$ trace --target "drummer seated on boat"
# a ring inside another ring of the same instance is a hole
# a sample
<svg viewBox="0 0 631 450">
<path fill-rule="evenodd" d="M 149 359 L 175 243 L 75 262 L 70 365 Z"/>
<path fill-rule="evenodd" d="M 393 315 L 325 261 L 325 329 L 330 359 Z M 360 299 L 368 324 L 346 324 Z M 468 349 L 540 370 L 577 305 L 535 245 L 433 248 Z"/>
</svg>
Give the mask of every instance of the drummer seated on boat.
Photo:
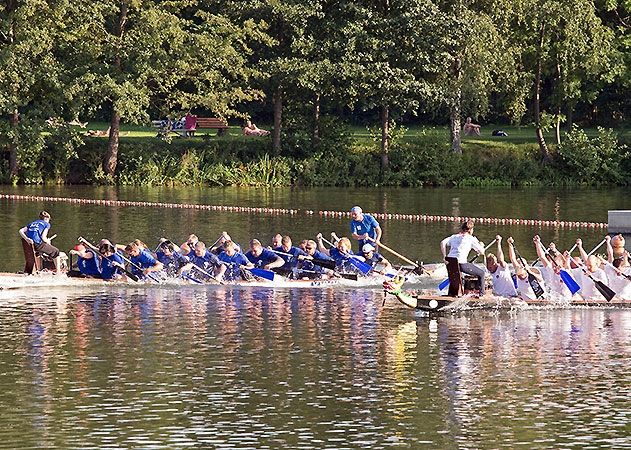
<svg viewBox="0 0 631 450">
<path fill-rule="evenodd" d="M 497 244 L 497 255 L 489 253 L 486 258 L 486 267 L 492 278 L 492 286 L 494 295 L 505 297 L 512 297 L 517 296 L 517 291 L 514 284 L 509 267 L 505 260 L 501 244 L 502 237 L 498 234 L 495 239 Z"/>
<path fill-rule="evenodd" d="M 457 259 L 461 273 L 462 272 L 476 277 L 476 286 L 480 296 L 484 295 L 485 270 L 467 261 L 468 254 L 473 249 L 479 254 L 484 254 L 484 246 L 477 238 L 473 236 L 474 224 L 473 220 L 467 220 L 462 223 L 460 227 L 460 232 L 452 235 L 442 240 L 440 246 L 443 258 L 453 258 Z M 449 252 L 446 251 L 449 246 Z"/>
<path fill-rule="evenodd" d="M 282 267 L 285 263 L 283 259 L 270 250 L 263 247 L 261 243 L 258 239 L 252 239 L 250 242 L 250 250 L 245 255 L 248 260 L 255 266 L 253 267 L 269 270 Z"/>
<path fill-rule="evenodd" d="M 375 271 L 376 266 L 380 265 L 381 267 L 380 273 L 385 273 L 387 269 L 393 268 L 392 267 L 391 263 L 384 257 L 379 253 L 378 253 L 373 245 L 369 243 L 365 243 L 362 248 L 362 254 L 365 260 L 373 269 Z"/>
<path fill-rule="evenodd" d="M 318 246 L 314 240 L 307 240 L 305 243 L 305 256 L 299 256 L 300 263 L 298 264 L 299 275 L 303 277 L 314 278 L 328 278 L 329 275 L 333 274 L 333 271 L 313 262 L 314 260 L 333 261 L 328 255 L 318 250 Z"/>
<path fill-rule="evenodd" d="M 145 276 L 152 272 L 157 272 L 163 269 L 163 264 L 155 259 L 147 248 L 143 248 L 143 245 L 139 242 L 133 241 L 125 247 L 125 252 L 128 254 L 132 264 L 131 272 L 137 276 Z"/>
<path fill-rule="evenodd" d="M 221 280 L 226 270 L 226 266 L 221 262 L 217 256 L 207 250 L 205 243 L 202 241 L 197 241 L 194 248 L 194 251 L 188 254 L 187 256 L 190 262 L 180 269 L 180 274 L 190 270 L 200 269 L 202 270 L 197 272 L 205 272 L 210 273 L 219 280 Z"/>
<path fill-rule="evenodd" d="M 58 248 L 51 244 L 51 238 L 48 238 L 48 232 L 51 226 L 50 224 L 51 216 L 47 211 L 41 211 L 39 215 L 39 219 L 32 222 L 19 230 L 19 234 L 24 241 L 32 245 L 35 251 L 46 255 L 54 261 L 55 270 L 58 275 L 62 274 L 61 267 L 61 254 Z"/>
<path fill-rule="evenodd" d="M 82 244 L 77 244 L 69 253 L 77 256 L 77 262 L 76 264 L 79 271 L 79 274 L 85 277 L 101 278 L 101 270 L 98 258 L 92 249 L 88 249 Z M 72 270 L 68 272 L 68 276 L 76 276 L 76 271 Z"/>
<path fill-rule="evenodd" d="M 241 269 L 249 269 L 254 268 L 254 265 L 246 258 L 244 254 L 239 251 L 235 243 L 229 240 L 224 242 L 222 246 L 223 250 L 218 256 L 218 259 L 227 267 L 223 276 L 224 280 L 231 281 L 242 279 L 242 274 Z"/>
<path fill-rule="evenodd" d="M 279 271 L 284 272 L 292 272 L 297 267 L 299 256 L 306 256 L 305 252 L 299 248 L 294 246 L 291 238 L 289 235 L 281 236 L 280 245 L 272 249 L 277 255 L 285 261 L 284 265 L 279 268 Z"/>
</svg>

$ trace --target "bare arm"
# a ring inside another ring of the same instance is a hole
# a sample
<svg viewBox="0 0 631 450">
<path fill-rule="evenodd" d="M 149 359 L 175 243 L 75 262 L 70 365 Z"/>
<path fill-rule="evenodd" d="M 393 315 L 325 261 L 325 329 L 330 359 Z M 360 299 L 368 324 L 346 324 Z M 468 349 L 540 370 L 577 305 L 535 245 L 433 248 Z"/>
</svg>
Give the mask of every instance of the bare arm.
<svg viewBox="0 0 631 450">
<path fill-rule="evenodd" d="M 447 254 L 447 244 L 449 240 L 449 237 L 448 237 L 444 239 L 443 239 L 440 244 L 441 252 L 443 256 L 443 259 L 446 258 Z"/>
<path fill-rule="evenodd" d="M 551 264 L 546 255 L 542 244 L 539 235 L 534 235 L 533 240 L 538 257 L 544 267 L 549 267 L 550 265 Z"/>
<path fill-rule="evenodd" d="M 522 267 L 522 264 L 518 262 L 516 256 L 513 244 L 514 242 L 513 238 L 510 236 L 507 240 L 509 258 L 514 268 Z"/>
<path fill-rule="evenodd" d="M 328 256 L 330 256 L 329 250 L 324 246 L 322 234 L 319 233 L 316 237 L 317 242 L 318 246 L 318 250 L 327 255 Z"/>
<path fill-rule="evenodd" d="M 32 244 L 34 243 L 32 239 L 31 239 L 26 235 L 27 227 L 22 227 L 24 228 L 19 229 L 19 234 L 23 240 L 25 240 L 27 243 Z"/>
<path fill-rule="evenodd" d="M 576 242 L 577 243 L 577 247 L 579 251 L 581 258 L 585 264 L 587 262 L 588 256 L 584 249 L 582 245 L 582 241 L 579 237 Z"/>
<path fill-rule="evenodd" d="M 497 235 L 495 239 L 496 239 L 497 245 L 497 262 L 500 267 L 504 268 L 506 267 L 506 263 L 501 244 L 502 238 L 500 235 Z"/>
<path fill-rule="evenodd" d="M 611 245 L 611 238 L 608 234 L 605 238 L 606 241 L 607 255 L 609 263 L 613 263 L 614 260 L 613 249 Z"/>
<path fill-rule="evenodd" d="M 375 227 L 376 235 L 375 241 L 378 246 L 379 243 L 382 235 L 382 231 L 381 227 Z"/>
</svg>

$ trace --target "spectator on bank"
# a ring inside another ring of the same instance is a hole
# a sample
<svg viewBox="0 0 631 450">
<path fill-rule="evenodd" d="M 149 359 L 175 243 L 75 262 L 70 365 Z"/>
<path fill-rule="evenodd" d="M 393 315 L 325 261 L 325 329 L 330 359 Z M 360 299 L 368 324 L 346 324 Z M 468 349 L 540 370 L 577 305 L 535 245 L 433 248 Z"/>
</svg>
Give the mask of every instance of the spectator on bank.
<svg viewBox="0 0 631 450">
<path fill-rule="evenodd" d="M 480 132 L 481 126 L 473 123 L 471 117 L 467 117 L 463 129 L 465 135 L 480 135 Z"/>
<path fill-rule="evenodd" d="M 266 130 L 260 129 L 253 123 L 249 120 L 247 120 L 243 128 L 243 134 L 247 136 L 266 136 L 270 134 L 270 132 Z"/>
</svg>

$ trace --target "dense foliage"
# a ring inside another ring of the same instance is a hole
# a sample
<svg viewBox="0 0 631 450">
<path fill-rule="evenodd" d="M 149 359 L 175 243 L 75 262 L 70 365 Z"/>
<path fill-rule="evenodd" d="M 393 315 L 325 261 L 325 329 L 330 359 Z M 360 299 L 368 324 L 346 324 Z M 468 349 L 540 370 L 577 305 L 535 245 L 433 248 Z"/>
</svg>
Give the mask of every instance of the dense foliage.
<svg viewBox="0 0 631 450">
<path fill-rule="evenodd" d="M 372 185 L 563 183 L 625 183 L 628 177 L 629 157 L 613 131 L 602 130 L 591 140 L 577 127 L 627 127 L 630 102 L 630 3 L 626 0 L 457 0 L 251 0 L 100 0 L 92 2 L 9 0 L 0 4 L 0 150 L 0 182 L 22 183 L 45 182 L 227 184 L 345 184 Z M 189 111 L 205 117 L 223 117 L 234 122 L 252 115 L 273 125 L 271 141 L 236 143 L 232 141 L 189 141 L 185 143 L 126 142 L 119 137 L 121 124 L 149 124 L 151 118 L 179 117 Z M 533 125 L 533 146 L 463 148 L 460 135 L 464 116 L 477 121 Z M 449 125 L 449 133 L 438 139 L 424 137 L 414 142 L 398 139 L 396 124 L 420 124 Z M 106 121 L 109 125 L 107 144 L 86 139 L 67 124 L 74 119 Z M 346 127 L 347 123 L 372 127 L 375 145 L 355 140 Z M 544 137 L 548 130 L 556 130 L 553 146 Z"/>
</svg>

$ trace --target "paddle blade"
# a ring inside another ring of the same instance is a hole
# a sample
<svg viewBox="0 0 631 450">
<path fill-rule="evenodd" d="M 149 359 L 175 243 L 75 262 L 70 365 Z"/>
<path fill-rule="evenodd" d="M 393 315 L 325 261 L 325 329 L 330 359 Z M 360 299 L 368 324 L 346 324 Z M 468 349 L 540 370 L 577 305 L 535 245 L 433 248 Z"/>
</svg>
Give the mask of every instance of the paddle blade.
<svg viewBox="0 0 631 450">
<path fill-rule="evenodd" d="M 543 288 L 540 284 L 536 277 L 533 274 L 529 273 L 528 276 L 528 281 L 536 297 L 539 298 L 543 296 L 545 292 Z"/>
<path fill-rule="evenodd" d="M 614 291 L 602 282 L 598 280 L 594 280 L 595 285 L 599 292 L 604 296 L 607 301 L 611 301 L 612 298 L 616 295 Z"/>
<path fill-rule="evenodd" d="M 367 263 L 356 258 L 351 257 L 350 260 L 351 264 L 364 274 L 365 274 L 369 273 L 372 269 L 372 267 Z"/>
<path fill-rule="evenodd" d="M 438 290 L 441 291 L 448 287 L 449 285 L 449 280 L 448 278 L 444 280 L 438 285 Z"/>
<path fill-rule="evenodd" d="M 274 281 L 275 273 L 272 271 L 263 269 L 255 268 L 251 268 L 253 269 L 249 269 L 252 274 L 258 277 L 266 279 L 272 281 Z"/>
<path fill-rule="evenodd" d="M 358 280 L 358 276 L 357 274 L 345 273 L 341 273 L 339 274 L 342 278 L 347 279 L 348 279 L 356 281 Z"/>
<path fill-rule="evenodd" d="M 311 260 L 313 264 L 329 269 L 333 269 L 337 266 L 334 260 L 327 260 L 318 258 L 314 258 Z"/>
<path fill-rule="evenodd" d="M 580 290 L 580 286 L 571 276 L 567 271 L 563 270 L 560 271 L 560 276 L 562 280 L 566 285 L 572 294 L 573 295 Z"/>
</svg>

